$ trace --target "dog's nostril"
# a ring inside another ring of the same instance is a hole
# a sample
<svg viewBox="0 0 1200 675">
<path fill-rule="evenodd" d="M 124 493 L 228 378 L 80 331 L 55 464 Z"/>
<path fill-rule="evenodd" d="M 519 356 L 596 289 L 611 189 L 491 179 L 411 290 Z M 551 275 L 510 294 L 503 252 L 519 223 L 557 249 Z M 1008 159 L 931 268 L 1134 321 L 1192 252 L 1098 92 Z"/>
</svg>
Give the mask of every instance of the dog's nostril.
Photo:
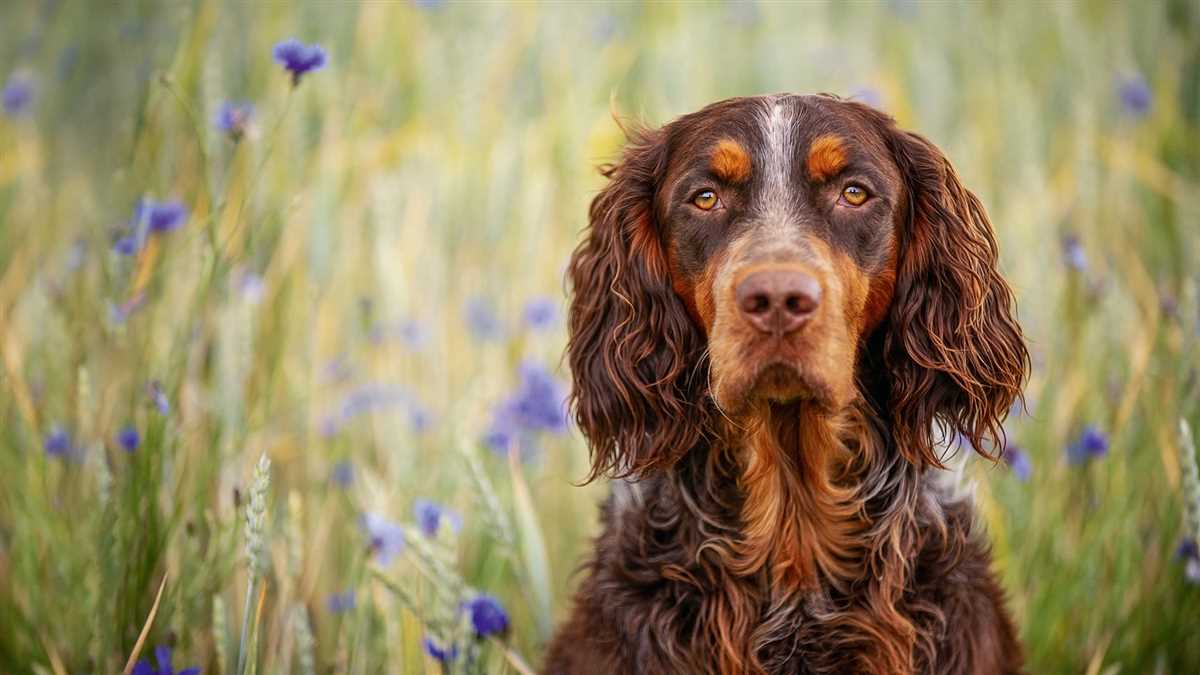
<svg viewBox="0 0 1200 675">
<path fill-rule="evenodd" d="M 785 307 L 788 312 L 796 315 L 809 313 L 816 309 L 816 301 L 812 296 L 805 294 L 792 294 L 787 296 L 785 303 Z"/>
<path fill-rule="evenodd" d="M 742 305 L 745 312 L 752 314 L 761 314 L 767 312 L 770 308 L 770 299 L 768 295 L 764 293 L 759 293 L 748 296 Z"/>
</svg>

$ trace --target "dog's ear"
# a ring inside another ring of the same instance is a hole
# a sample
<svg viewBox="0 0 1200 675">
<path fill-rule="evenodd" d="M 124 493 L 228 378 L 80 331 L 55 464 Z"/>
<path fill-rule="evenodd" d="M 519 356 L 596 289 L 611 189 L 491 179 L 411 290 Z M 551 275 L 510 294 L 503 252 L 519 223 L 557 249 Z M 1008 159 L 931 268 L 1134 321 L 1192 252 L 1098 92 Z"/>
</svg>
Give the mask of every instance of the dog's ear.
<svg viewBox="0 0 1200 675">
<path fill-rule="evenodd" d="M 907 186 L 907 217 L 900 231 L 900 259 L 884 354 L 891 381 L 890 410 L 897 447 L 912 462 L 942 467 L 942 459 L 934 449 L 934 425 L 946 432 L 958 432 L 978 453 L 994 459 L 1003 449 L 1003 421 L 1014 400 L 1019 396 L 1029 368 L 1029 358 L 1015 314 L 1014 294 L 997 270 L 997 249 L 991 225 L 980 200 L 961 184 L 955 171 L 941 151 L 923 137 L 892 127 L 888 136 L 892 153 Z"/>
<path fill-rule="evenodd" d="M 571 402 L 577 423 L 589 441 L 592 463 L 591 479 L 601 476 L 634 476 L 668 465 L 696 444 L 703 431 L 701 396 L 691 384 L 704 343 L 671 285 L 664 241 L 654 213 L 654 195 L 668 165 L 665 130 L 634 132 L 619 163 L 601 169 L 610 182 L 591 203 L 589 227 L 571 259 L 567 273 L 573 289 L 568 318 L 569 341 L 567 351 L 573 379 Z"/>
</svg>

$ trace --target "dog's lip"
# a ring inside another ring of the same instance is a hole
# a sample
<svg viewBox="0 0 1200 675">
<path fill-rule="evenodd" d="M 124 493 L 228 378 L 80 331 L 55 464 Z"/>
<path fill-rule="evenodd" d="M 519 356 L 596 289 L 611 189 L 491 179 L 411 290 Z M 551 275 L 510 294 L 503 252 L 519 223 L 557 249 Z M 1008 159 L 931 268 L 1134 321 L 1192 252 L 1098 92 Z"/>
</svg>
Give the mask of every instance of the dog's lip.
<svg viewBox="0 0 1200 675">
<path fill-rule="evenodd" d="M 798 364 L 780 359 L 774 359 L 761 365 L 753 377 L 748 391 L 753 397 L 776 402 L 787 402 L 798 399 L 811 397 L 815 393 Z"/>
</svg>

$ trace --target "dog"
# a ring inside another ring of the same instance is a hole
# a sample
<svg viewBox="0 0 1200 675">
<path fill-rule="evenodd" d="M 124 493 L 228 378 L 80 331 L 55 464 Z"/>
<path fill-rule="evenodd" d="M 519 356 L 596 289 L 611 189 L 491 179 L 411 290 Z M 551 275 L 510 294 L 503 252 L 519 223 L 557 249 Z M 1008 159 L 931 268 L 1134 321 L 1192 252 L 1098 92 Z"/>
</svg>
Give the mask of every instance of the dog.
<svg viewBox="0 0 1200 675">
<path fill-rule="evenodd" d="M 548 675 L 652 673 L 1021 673 L 1023 653 L 970 502 L 941 488 L 947 437 L 994 461 L 1004 449 L 1003 421 L 1028 376 L 1029 361 L 1010 288 L 997 270 L 997 247 L 986 211 L 937 147 L 870 106 L 833 97 L 782 94 L 720 101 L 656 129 L 634 130 L 619 162 L 601 169 L 609 181 L 590 205 L 590 223 L 569 264 L 568 358 L 573 380 L 571 411 L 590 448 L 591 478 L 613 477 L 612 493 L 601 509 L 601 529 L 568 616 L 551 641 L 543 669 Z"/>
</svg>

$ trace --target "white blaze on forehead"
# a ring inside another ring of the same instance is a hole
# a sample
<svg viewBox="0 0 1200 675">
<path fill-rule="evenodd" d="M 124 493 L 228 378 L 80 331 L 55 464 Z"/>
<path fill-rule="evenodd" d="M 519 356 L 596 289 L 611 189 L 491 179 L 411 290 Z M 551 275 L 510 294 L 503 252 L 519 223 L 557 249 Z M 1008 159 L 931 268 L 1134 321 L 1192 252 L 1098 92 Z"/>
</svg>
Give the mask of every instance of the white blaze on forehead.
<svg viewBox="0 0 1200 675">
<path fill-rule="evenodd" d="M 783 220 L 790 209 L 788 183 L 791 183 L 793 147 L 792 114 L 785 97 L 769 97 L 759 117 L 762 125 L 764 143 L 763 154 L 763 190 L 762 215 L 771 219 Z"/>
<path fill-rule="evenodd" d="M 763 173 L 762 196 L 759 207 L 759 217 L 767 228 L 784 239 L 788 238 L 788 225 L 791 219 L 791 192 L 790 187 L 795 144 L 792 106 L 786 97 L 779 96 L 766 98 L 759 119 L 763 132 L 764 146 L 760 154 L 763 158 Z"/>
</svg>

